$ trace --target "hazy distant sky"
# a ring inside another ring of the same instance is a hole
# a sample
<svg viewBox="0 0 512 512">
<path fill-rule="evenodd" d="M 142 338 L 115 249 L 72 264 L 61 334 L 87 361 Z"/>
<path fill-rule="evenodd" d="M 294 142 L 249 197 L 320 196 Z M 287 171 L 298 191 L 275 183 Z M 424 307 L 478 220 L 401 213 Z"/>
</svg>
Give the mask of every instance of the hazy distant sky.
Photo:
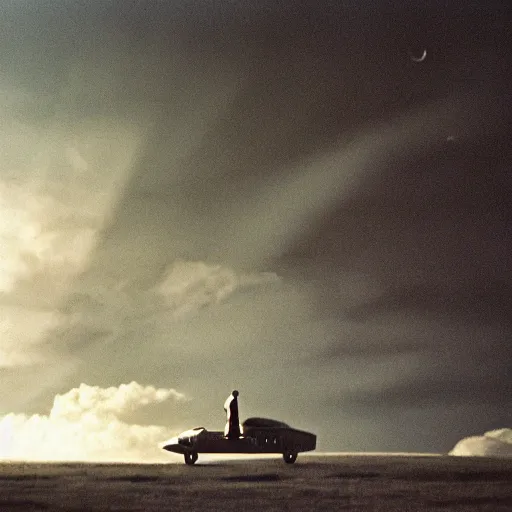
<svg viewBox="0 0 512 512">
<path fill-rule="evenodd" d="M 174 426 L 224 427 L 223 402 L 232 389 L 240 389 L 240 416 L 270 416 L 319 434 L 319 449 L 446 451 L 463 436 L 512 425 L 512 255 L 509 10 L 507 3 L 435 2 L 221 1 L 171 0 L 167 2 L 105 1 L 78 2 L 21 0 L 0 5 L 0 414 L 48 412 L 54 395 L 84 384 L 107 387 L 129 382 L 174 389 L 191 399 L 178 407 L 161 404 L 133 421 Z M 417 64 L 410 57 L 427 49 L 426 60 Z"/>
</svg>

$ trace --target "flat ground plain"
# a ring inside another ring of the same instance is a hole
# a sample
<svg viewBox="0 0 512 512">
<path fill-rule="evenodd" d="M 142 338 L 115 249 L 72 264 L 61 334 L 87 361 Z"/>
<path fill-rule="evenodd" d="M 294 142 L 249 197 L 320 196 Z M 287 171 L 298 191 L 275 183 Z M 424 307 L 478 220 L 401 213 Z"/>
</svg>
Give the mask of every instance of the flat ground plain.
<svg viewBox="0 0 512 512">
<path fill-rule="evenodd" d="M 300 456 L 294 465 L 287 465 L 280 459 L 235 460 L 201 463 L 201 457 L 195 466 L 180 464 L 60 464 L 0 463 L 0 511 L 36 510 L 65 511 L 195 511 L 282 510 L 299 511 L 306 510 L 401 511 L 487 511 L 491 512 L 512 511 L 512 460 L 480 458 L 401 456 L 313 456 Z"/>
</svg>

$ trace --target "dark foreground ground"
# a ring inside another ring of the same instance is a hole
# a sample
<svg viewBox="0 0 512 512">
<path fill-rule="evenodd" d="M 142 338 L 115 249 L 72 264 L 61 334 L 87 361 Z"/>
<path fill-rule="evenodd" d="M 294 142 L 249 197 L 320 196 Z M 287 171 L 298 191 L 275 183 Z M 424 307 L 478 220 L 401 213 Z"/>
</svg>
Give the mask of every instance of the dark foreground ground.
<svg viewBox="0 0 512 512">
<path fill-rule="evenodd" d="M 438 457 L 359 456 L 300 457 L 295 465 L 285 465 L 282 460 L 256 460 L 201 464 L 189 467 L 181 464 L 156 465 L 40 464 L 0 464 L 0 510 L 66 510 L 122 511 L 201 510 L 294 510 L 415 511 L 512 511 L 512 461 L 500 460 Z"/>
</svg>

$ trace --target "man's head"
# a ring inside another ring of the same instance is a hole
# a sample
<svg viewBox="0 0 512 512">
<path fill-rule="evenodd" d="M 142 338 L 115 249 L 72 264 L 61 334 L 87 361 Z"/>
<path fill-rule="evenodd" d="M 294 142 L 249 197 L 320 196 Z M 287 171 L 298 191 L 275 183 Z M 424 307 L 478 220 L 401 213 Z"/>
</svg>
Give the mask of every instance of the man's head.
<svg viewBox="0 0 512 512">
<path fill-rule="evenodd" d="M 232 396 L 236 398 L 236 396 L 237 398 L 239 394 L 238 390 L 234 390 L 232 393 Z"/>
</svg>

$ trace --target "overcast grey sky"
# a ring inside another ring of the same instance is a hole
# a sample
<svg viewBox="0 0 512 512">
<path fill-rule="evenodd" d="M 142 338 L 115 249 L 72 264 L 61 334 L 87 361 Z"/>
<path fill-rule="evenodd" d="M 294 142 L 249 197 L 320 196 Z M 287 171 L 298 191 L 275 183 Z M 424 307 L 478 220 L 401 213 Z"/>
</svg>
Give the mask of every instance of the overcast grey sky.
<svg viewBox="0 0 512 512">
<path fill-rule="evenodd" d="M 0 148 L 0 414 L 47 412 L 55 395 L 84 383 L 106 387 L 132 381 L 177 390 L 191 399 L 178 407 L 156 406 L 133 420 L 170 426 L 223 427 L 223 401 L 233 388 L 240 389 L 240 416 L 271 416 L 317 433 L 321 449 L 446 451 L 462 436 L 511 425 L 511 242 L 510 53 L 506 2 L 486 6 L 388 5 L 378 2 L 289 2 L 278 8 L 271 2 L 74 2 L 22 0 L 0 6 Z M 423 63 L 410 59 L 427 49 Z"/>
</svg>

